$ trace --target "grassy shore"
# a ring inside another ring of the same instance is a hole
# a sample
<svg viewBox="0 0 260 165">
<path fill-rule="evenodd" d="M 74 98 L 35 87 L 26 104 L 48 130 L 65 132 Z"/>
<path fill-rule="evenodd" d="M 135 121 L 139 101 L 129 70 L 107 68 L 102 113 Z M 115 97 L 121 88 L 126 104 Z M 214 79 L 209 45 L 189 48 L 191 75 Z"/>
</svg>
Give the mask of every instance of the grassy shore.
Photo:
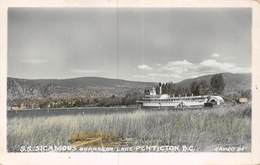
<svg viewBox="0 0 260 165">
<path fill-rule="evenodd" d="M 169 145 L 173 146 L 180 145 L 193 145 L 196 151 L 206 152 L 214 151 L 214 146 L 218 145 L 227 146 L 235 146 L 239 145 L 245 147 L 245 151 L 251 151 L 251 119 L 250 115 L 251 109 L 250 105 L 238 105 L 233 106 L 218 108 L 196 110 L 176 111 L 165 110 L 161 111 L 145 111 L 141 110 L 127 113 L 95 114 L 50 116 L 28 117 L 13 117 L 8 120 L 8 147 L 8 151 L 15 151 L 19 152 L 21 146 L 52 145 L 71 145 L 71 142 L 75 136 L 93 134 L 111 135 L 116 139 L 130 139 L 127 146 L 148 145 L 158 145 L 156 146 Z"/>
</svg>

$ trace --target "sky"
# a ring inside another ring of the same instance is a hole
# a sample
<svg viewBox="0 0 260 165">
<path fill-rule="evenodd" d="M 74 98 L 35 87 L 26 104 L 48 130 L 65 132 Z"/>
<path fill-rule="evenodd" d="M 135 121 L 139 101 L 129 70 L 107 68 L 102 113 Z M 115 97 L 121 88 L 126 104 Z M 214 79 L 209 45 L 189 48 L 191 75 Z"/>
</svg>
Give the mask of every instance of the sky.
<svg viewBox="0 0 260 165">
<path fill-rule="evenodd" d="M 136 81 L 163 82 L 175 82 L 204 75 L 224 72 L 239 73 L 247 73 L 251 71 L 251 9 L 247 8 L 9 8 L 8 13 L 8 77 L 35 79 L 46 79 L 53 78 L 58 79 L 80 77 L 101 77 L 121 79 Z"/>
</svg>

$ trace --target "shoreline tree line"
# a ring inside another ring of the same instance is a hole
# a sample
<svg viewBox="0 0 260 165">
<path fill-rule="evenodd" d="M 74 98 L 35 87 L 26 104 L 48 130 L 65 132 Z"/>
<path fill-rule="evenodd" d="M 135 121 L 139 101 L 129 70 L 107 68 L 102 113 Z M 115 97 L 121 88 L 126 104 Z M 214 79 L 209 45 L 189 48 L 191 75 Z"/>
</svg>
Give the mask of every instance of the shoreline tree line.
<svg viewBox="0 0 260 165">
<path fill-rule="evenodd" d="M 219 95 L 223 94 L 223 92 L 225 88 L 225 83 L 222 74 L 216 74 L 211 77 L 210 82 L 209 82 L 205 80 L 197 80 L 193 81 L 190 85 L 185 87 L 179 86 L 178 85 L 171 82 L 167 83 L 159 83 L 158 87 L 157 85 L 156 88 L 156 93 L 159 94 L 160 86 L 163 94 L 168 94 L 168 95 L 177 97 L 178 96 L 192 96 L 204 95 L 219 94 Z"/>
<path fill-rule="evenodd" d="M 146 94 L 149 94 L 149 89 L 145 89 L 144 92 L 138 91 L 130 91 L 123 97 L 121 97 L 114 95 L 110 97 L 84 97 L 61 99 L 48 98 L 44 99 L 32 99 L 18 100 L 14 100 L 12 106 L 23 107 L 30 109 L 31 108 L 62 108 L 77 107 L 98 106 L 102 107 L 119 106 L 126 106 L 135 105 L 137 100 L 141 100 Z M 209 81 L 203 80 L 197 80 L 193 81 L 185 87 L 175 84 L 171 82 L 165 83 L 159 83 L 156 87 L 156 94 L 159 94 L 160 86 L 163 94 L 167 94 L 171 96 L 171 97 L 186 96 L 212 95 L 214 94 L 223 96 L 224 94 L 225 84 L 224 79 L 222 74 L 214 74 Z M 247 97 L 247 98 L 251 97 L 251 91 L 242 91 L 237 94 L 233 96 L 228 96 L 229 100 L 234 100 L 234 98 L 243 97 Z"/>
</svg>

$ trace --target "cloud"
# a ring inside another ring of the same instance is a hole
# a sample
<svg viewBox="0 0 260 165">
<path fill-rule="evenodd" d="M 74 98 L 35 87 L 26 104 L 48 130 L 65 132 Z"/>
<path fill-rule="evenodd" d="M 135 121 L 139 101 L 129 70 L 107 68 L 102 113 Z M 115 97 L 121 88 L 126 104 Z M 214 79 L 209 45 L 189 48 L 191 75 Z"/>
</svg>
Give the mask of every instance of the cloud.
<svg viewBox="0 0 260 165">
<path fill-rule="evenodd" d="M 168 78 L 166 77 L 170 78 L 168 77 L 175 78 L 181 78 L 180 75 L 176 74 L 167 73 L 169 74 L 165 73 L 149 73 L 148 76 L 153 77 L 159 77 Z"/>
<path fill-rule="evenodd" d="M 173 73 L 180 73 L 187 72 L 189 70 L 194 68 L 194 64 L 193 64 L 190 62 L 186 60 L 182 60 L 184 61 L 171 61 L 159 68 L 159 70 L 166 71 L 171 71 Z"/>
<path fill-rule="evenodd" d="M 173 70 L 177 67 L 183 66 L 188 67 L 194 65 L 192 63 L 186 60 L 182 60 L 184 61 L 171 61 L 167 63 L 167 64 L 162 67 L 163 70 Z"/>
<path fill-rule="evenodd" d="M 149 65 L 141 64 L 143 65 L 138 65 L 138 68 L 144 70 L 152 70 L 152 67 L 148 66 Z"/>
<path fill-rule="evenodd" d="M 79 73 L 92 74 L 102 73 L 100 72 L 102 71 L 96 70 L 84 69 L 74 68 L 70 70 L 72 71 L 70 72 Z"/>
<path fill-rule="evenodd" d="M 226 72 L 239 73 L 243 73 L 250 72 L 250 68 L 245 68 L 236 66 L 234 63 L 219 62 L 213 59 L 208 59 L 210 60 L 205 60 L 200 63 L 199 65 L 200 69 L 203 68 L 205 68 L 213 70 L 216 72 Z"/>
<path fill-rule="evenodd" d="M 214 58 L 217 58 L 221 56 L 217 53 L 213 53 L 211 56 Z"/>
<path fill-rule="evenodd" d="M 21 63 L 30 64 L 43 64 L 49 62 L 47 60 L 43 59 L 24 59 L 20 60 Z"/>
<path fill-rule="evenodd" d="M 159 65 L 155 65 L 152 72 L 149 72 L 144 75 L 140 76 L 139 78 L 146 79 L 153 79 L 159 81 L 166 81 L 164 82 L 171 81 L 175 82 L 180 81 L 189 78 L 193 78 L 209 74 L 221 73 L 225 72 L 238 73 L 246 73 L 250 72 L 250 68 L 242 67 L 240 67 L 233 63 L 224 62 L 220 62 L 214 59 L 207 59 L 209 60 L 205 60 L 198 63 L 192 63 L 186 60 L 180 61 L 170 61 L 165 64 Z M 150 69 L 152 68 L 147 65 L 141 65 L 138 67 L 144 69 L 148 70 L 152 70 Z"/>
</svg>

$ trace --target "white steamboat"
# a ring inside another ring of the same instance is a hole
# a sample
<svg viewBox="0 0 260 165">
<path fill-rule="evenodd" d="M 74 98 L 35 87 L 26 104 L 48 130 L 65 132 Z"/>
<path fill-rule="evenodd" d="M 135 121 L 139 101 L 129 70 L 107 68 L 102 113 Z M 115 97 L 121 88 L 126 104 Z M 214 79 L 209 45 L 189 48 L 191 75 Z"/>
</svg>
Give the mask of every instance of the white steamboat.
<svg viewBox="0 0 260 165">
<path fill-rule="evenodd" d="M 149 94 L 146 94 L 144 98 L 141 100 L 137 101 L 137 103 L 141 104 L 142 107 L 146 108 L 157 108 L 170 107 L 174 108 L 193 107 L 197 107 L 208 106 L 219 105 L 224 104 L 224 99 L 220 96 L 211 95 L 193 96 L 181 96 L 177 97 L 175 96 L 171 97 L 167 94 L 162 94 L 161 89 L 160 87 L 160 94 L 158 95 L 157 96 L 155 88 L 151 88 L 153 89 L 149 90 Z"/>
</svg>

